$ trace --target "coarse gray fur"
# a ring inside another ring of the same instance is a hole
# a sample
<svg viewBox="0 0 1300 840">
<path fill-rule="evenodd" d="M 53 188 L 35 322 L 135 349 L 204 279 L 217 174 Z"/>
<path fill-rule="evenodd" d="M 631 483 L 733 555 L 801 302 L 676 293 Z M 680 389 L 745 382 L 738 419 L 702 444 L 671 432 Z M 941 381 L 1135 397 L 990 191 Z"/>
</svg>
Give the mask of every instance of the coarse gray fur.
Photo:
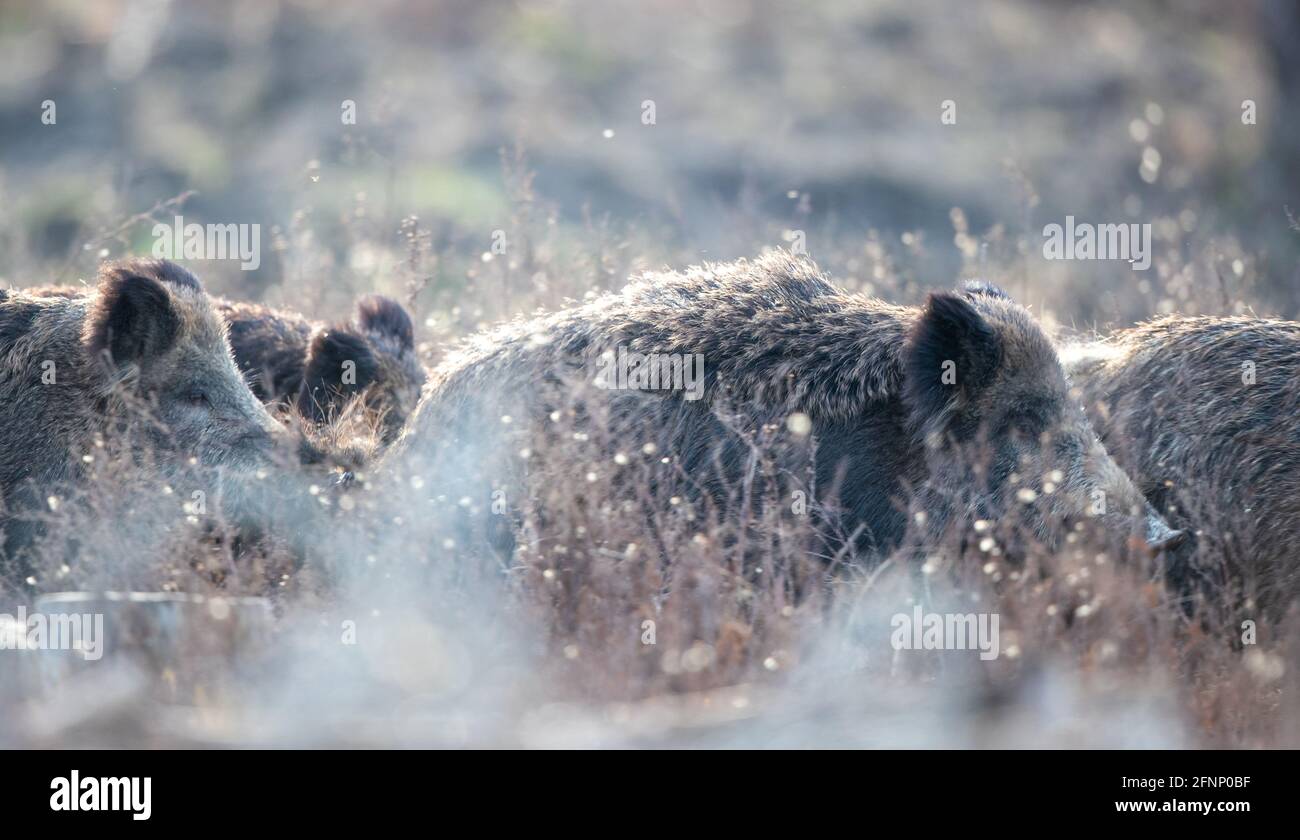
<svg viewBox="0 0 1300 840">
<path fill-rule="evenodd" d="M 681 494 L 727 507 L 753 471 L 754 439 L 775 430 L 788 476 L 810 469 L 819 514 L 832 519 L 865 551 L 880 555 L 900 545 L 912 519 L 936 532 L 956 522 L 1014 516 L 1032 537 L 1054 546 L 1070 520 L 1096 515 L 1107 530 L 1145 538 L 1156 550 L 1180 539 L 1154 512 L 1100 444 L 1077 400 L 1072 400 L 1054 348 L 1030 314 L 994 287 L 971 283 L 963 291 L 935 293 L 920 308 L 896 305 L 839 290 L 808 260 L 779 251 L 756 259 L 644 275 L 621 290 L 569 309 L 515 321 L 469 338 L 436 368 L 410 424 L 386 459 L 388 472 L 470 507 L 490 488 L 516 500 L 565 481 L 579 494 L 587 464 L 565 463 L 555 453 L 560 416 L 602 429 L 622 451 L 669 462 L 649 490 L 660 505 Z M 703 354 L 705 373 L 702 398 L 693 400 L 680 390 L 610 390 L 589 387 L 605 360 L 619 348 L 646 354 Z M 786 425 L 794 413 L 807 416 L 812 433 L 792 441 Z M 957 381 L 943 380 L 951 366 Z"/>
</svg>

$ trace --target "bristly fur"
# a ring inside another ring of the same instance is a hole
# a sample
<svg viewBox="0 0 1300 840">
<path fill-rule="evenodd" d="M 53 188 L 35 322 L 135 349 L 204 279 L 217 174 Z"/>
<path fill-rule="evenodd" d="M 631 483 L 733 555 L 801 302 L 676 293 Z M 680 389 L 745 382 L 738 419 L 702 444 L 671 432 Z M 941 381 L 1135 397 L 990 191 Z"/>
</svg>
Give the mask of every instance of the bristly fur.
<svg viewBox="0 0 1300 840">
<path fill-rule="evenodd" d="M 74 492 L 97 440 L 121 438 L 131 451 L 142 454 L 161 471 L 214 466 L 229 477 L 267 465 L 284 430 L 249 391 L 230 354 L 225 324 L 195 277 L 176 264 L 157 260 L 130 260 L 102 265 L 97 286 L 87 293 L 8 292 L 0 302 L 0 426 L 6 430 L 6 443 L 0 447 L 0 529 L 6 537 L 0 556 L 12 560 L 31 540 L 39 526 L 15 514 L 42 505 L 48 496 Z"/>
<path fill-rule="evenodd" d="M 308 347 L 296 409 L 305 417 L 321 423 L 329 420 L 331 408 L 353 398 L 372 385 L 380 375 L 379 365 L 370 348 L 361 336 L 328 328 L 319 331 L 314 335 Z"/>
<path fill-rule="evenodd" d="M 101 266 L 97 283 L 101 285 L 106 281 L 130 275 L 144 276 L 161 283 L 165 283 L 194 292 L 202 292 L 203 288 L 197 277 L 180 265 L 168 260 L 152 258 L 134 258 L 117 262 L 107 263 Z"/>
<path fill-rule="evenodd" d="M 1295 546 L 1300 543 L 1300 441 L 1295 420 L 1300 416 L 1300 323 L 1248 317 L 1200 317 L 1167 316 L 1114 333 L 1105 340 L 1072 347 L 1070 374 L 1095 425 L 1115 458 L 1135 479 L 1146 496 L 1176 524 L 1197 530 L 1202 566 L 1223 557 L 1229 577 L 1256 606 L 1281 609 L 1300 594 L 1300 566 L 1295 561 Z M 1246 384 L 1244 363 L 1253 365 L 1254 383 Z"/>
<path fill-rule="evenodd" d="M 370 294 L 361 298 L 357 303 L 356 323 L 362 332 L 388 337 L 395 341 L 401 350 L 414 351 L 414 328 L 410 317 L 405 308 L 395 300 L 382 295 Z"/>
<path fill-rule="evenodd" d="M 1010 296 L 1002 289 L 998 286 L 988 281 L 981 279 L 968 279 L 962 283 L 962 291 L 969 296 L 978 295 L 982 294 L 992 297 L 1009 300 Z"/>
<path fill-rule="evenodd" d="M 700 265 L 681 272 L 647 273 L 616 294 L 607 294 L 590 304 L 533 319 L 520 319 L 468 338 L 433 373 L 431 379 L 453 389 L 461 380 L 513 382 L 533 375 L 538 365 L 570 364 L 574 358 L 592 361 L 605 351 L 622 345 L 632 352 L 702 354 L 705 359 L 706 402 L 727 394 L 772 405 L 788 405 L 830 422 L 852 420 L 865 404 L 897 395 L 902 382 L 902 355 L 908 331 L 919 315 L 918 310 L 848 294 L 835 286 L 811 262 L 779 252 L 755 261 Z"/>
<path fill-rule="evenodd" d="M 1169 532 L 1101 448 L 1078 405 L 1070 402 L 1054 347 L 1027 311 L 1002 294 L 935 294 L 924 308 L 899 306 L 839 290 L 808 260 L 777 251 L 759 259 L 644 275 L 621 290 L 568 310 L 519 320 L 469 338 L 436 369 L 418 410 L 387 462 L 394 472 L 428 463 L 453 465 L 424 483 L 447 498 L 474 497 L 473 475 L 514 498 L 533 498 L 528 476 L 543 475 L 553 448 L 538 441 L 556 432 L 552 418 L 569 413 L 583 422 L 604 422 L 610 438 L 633 452 L 649 444 L 682 480 L 665 477 L 655 490 L 665 496 L 703 494 L 723 508 L 752 470 L 752 435 L 785 429 L 791 414 L 809 417 L 812 431 L 778 472 L 803 476 L 811 467 L 805 443 L 814 441 L 819 500 L 833 497 L 848 532 L 859 530 L 872 550 L 886 550 L 903 539 L 910 495 L 925 484 L 933 488 L 930 522 L 937 528 L 946 518 L 937 506 L 994 517 L 1007 506 L 1017 480 L 1035 482 L 1059 467 L 1063 481 L 1023 515 L 1038 539 L 1054 539 L 1066 517 L 1087 514 L 1090 491 L 1103 488 L 1113 502 L 1107 525 L 1121 534 L 1146 518 L 1158 542 Z M 704 358 L 703 397 L 694 401 L 679 391 L 606 390 L 586 393 L 602 361 L 611 351 Z M 968 442 L 992 449 L 993 462 L 986 471 L 961 445 Z M 957 384 L 949 394 L 941 380 L 944 359 L 957 364 Z M 571 475 L 580 465 L 556 464 L 556 474 Z M 529 451 L 526 474 L 512 453 Z"/>
<path fill-rule="evenodd" d="M 299 314 L 254 303 L 212 299 L 228 324 L 229 339 L 237 362 L 254 394 L 264 403 L 289 405 L 317 424 L 343 416 L 346 405 L 359 398 L 365 411 L 346 413 L 352 421 L 378 428 L 385 442 L 395 439 L 417 402 L 427 374 L 415 351 L 413 323 L 403 307 L 391 298 L 372 294 L 359 299 L 353 320 L 330 325 L 313 321 Z M 142 277 L 201 292 L 197 278 L 178 265 L 158 260 L 133 260 Z M 91 287 L 49 286 L 26 289 L 23 293 L 44 298 L 82 298 L 91 294 Z M 356 381 L 344 382 L 342 361 L 356 362 Z M 112 327 L 120 334 L 122 325 L 111 323 L 104 314 L 101 339 L 107 343 Z M 116 318 L 129 318 L 135 296 L 123 301 Z M 105 276 L 113 284 L 125 282 L 127 277 Z M 132 348 L 112 348 L 116 357 Z M 148 340 L 165 340 L 165 332 Z M 96 344 L 96 353 L 109 346 Z M 121 267 L 110 267 L 105 271 L 118 272 Z"/>
<path fill-rule="evenodd" d="M 330 325 L 310 320 L 302 315 L 257 304 L 223 301 L 219 304 L 230 325 L 231 342 L 238 362 L 255 392 L 264 402 L 290 404 L 312 422 L 327 422 L 342 415 L 348 403 L 361 398 L 370 422 L 378 426 L 386 440 L 394 439 L 418 400 L 426 375 L 414 348 L 412 321 L 398 301 L 378 295 L 367 295 L 358 302 L 354 320 Z M 354 362 L 355 382 L 344 382 L 344 361 Z"/>
</svg>

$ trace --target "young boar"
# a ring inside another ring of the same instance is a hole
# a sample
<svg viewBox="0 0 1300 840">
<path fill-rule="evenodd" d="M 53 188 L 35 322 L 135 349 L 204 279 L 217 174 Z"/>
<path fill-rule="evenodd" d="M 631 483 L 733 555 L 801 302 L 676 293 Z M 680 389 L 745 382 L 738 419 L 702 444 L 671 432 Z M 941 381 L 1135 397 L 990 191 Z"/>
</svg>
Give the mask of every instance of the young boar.
<svg viewBox="0 0 1300 840">
<path fill-rule="evenodd" d="M 1131 533 L 1157 551 L 1182 539 L 1154 512 L 1099 442 L 1077 400 L 1072 400 L 1054 348 L 1029 313 L 994 287 L 976 284 L 957 292 L 933 293 L 922 307 L 897 306 L 839 290 L 809 261 L 778 252 L 758 259 L 647 275 L 622 290 L 578 307 L 510 324 L 472 338 L 438 367 L 408 429 L 386 459 L 391 470 L 455 504 L 475 481 L 508 499 L 535 496 L 541 482 L 569 481 L 579 494 L 587 464 L 554 464 L 560 416 L 578 418 L 577 439 L 597 425 L 621 452 L 665 464 L 647 490 L 659 505 L 680 497 L 704 500 L 724 512 L 745 503 L 744 489 L 755 474 L 755 439 L 774 438 L 783 476 L 812 475 L 804 487 L 861 551 L 880 556 L 900 546 L 911 522 L 922 522 L 932 534 L 975 520 L 1015 519 L 1030 537 L 1054 547 L 1072 520 L 1095 516 L 1110 532 Z M 657 380 L 619 370 L 620 358 L 661 365 Z M 604 469 L 618 454 L 610 450 L 592 461 Z"/>
<path fill-rule="evenodd" d="M 5 536 L 5 554 L 11 558 L 32 538 L 34 526 L 22 512 L 44 507 L 46 499 L 75 488 L 86 457 L 94 456 L 97 441 L 122 438 L 161 468 L 194 464 L 228 473 L 250 472 L 270 462 L 272 453 L 286 437 L 283 428 L 249 390 L 232 357 L 222 318 L 194 276 L 174 263 L 160 260 L 133 260 L 101 266 L 97 285 L 90 294 L 44 295 L 0 290 L 0 424 L 6 431 L 0 446 L 0 526 Z"/>
<path fill-rule="evenodd" d="M 220 301 L 220 309 L 230 326 L 230 341 L 240 368 L 248 374 L 254 391 L 264 402 L 290 402 L 302 416 L 318 424 L 337 418 L 348 404 L 356 399 L 363 412 L 376 423 L 385 442 L 395 438 L 418 400 L 426 375 L 415 352 L 413 326 L 407 311 L 397 302 L 381 295 L 369 295 L 359 300 L 351 322 L 327 325 L 258 304 Z"/>
<path fill-rule="evenodd" d="M 1300 569 L 1293 550 L 1300 538 L 1300 337 L 1299 323 L 1248 317 L 1195 317 L 1169 316 L 1114 333 L 1104 341 L 1082 342 L 1065 350 L 1070 376 L 1107 447 L 1158 509 L 1176 524 L 1197 530 L 1197 569 L 1241 587 L 1237 602 L 1282 608 L 1300 593 Z"/>
</svg>

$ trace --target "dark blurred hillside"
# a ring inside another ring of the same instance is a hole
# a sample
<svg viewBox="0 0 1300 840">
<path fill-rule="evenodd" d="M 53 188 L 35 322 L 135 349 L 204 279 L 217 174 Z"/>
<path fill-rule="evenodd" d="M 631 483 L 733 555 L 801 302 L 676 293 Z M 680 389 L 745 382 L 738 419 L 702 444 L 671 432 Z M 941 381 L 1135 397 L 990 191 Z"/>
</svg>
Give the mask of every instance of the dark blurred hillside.
<svg viewBox="0 0 1300 840">
<path fill-rule="evenodd" d="M 523 147 L 536 194 L 555 207 L 555 225 L 579 232 L 584 220 L 607 218 L 650 232 L 639 247 L 648 263 L 749 254 L 784 228 L 806 229 L 812 254 L 852 274 L 874 228 L 918 286 L 940 286 L 992 259 L 1022 295 L 1075 323 L 1136 318 L 1190 299 L 1176 288 L 1221 283 L 1222 266 L 1178 276 L 1206 251 L 1243 263 L 1237 287 L 1213 295 L 1293 316 L 1300 310 L 1296 239 L 1284 207 L 1300 208 L 1300 168 L 1294 141 L 1300 122 L 1300 10 L 1287 0 L 1157 2 L 791 3 L 762 0 L 615 2 L 244 2 L 138 2 L 0 5 L 0 177 L 5 221 L 0 227 L 0 278 L 24 286 L 29 272 L 85 274 L 100 251 L 148 250 L 148 225 L 118 233 L 120 221 L 190 189 L 186 220 L 257 223 L 288 238 L 308 227 L 327 259 L 346 273 L 376 262 L 354 252 L 360 235 L 400 251 L 400 220 L 416 214 L 441 246 L 474 258 L 510 220 L 512 197 L 502 176 L 501 149 Z M 1083 220 L 1155 222 L 1162 249 L 1174 256 L 1159 278 L 1135 278 L 1126 266 L 1043 263 L 1041 227 L 1068 214 Z M 251 296 L 286 280 L 287 263 L 270 257 L 251 276 L 214 268 L 225 284 Z M 341 124 L 342 101 L 356 101 L 357 125 Z M 1241 124 L 1244 99 L 1257 103 L 1258 124 Z M 39 120 L 45 99 L 57 103 L 56 125 Z M 955 103 L 956 124 L 940 123 L 943 101 Z M 646 100 L 654 101 L 655 124 L 641 122 Z"/>
</svg>

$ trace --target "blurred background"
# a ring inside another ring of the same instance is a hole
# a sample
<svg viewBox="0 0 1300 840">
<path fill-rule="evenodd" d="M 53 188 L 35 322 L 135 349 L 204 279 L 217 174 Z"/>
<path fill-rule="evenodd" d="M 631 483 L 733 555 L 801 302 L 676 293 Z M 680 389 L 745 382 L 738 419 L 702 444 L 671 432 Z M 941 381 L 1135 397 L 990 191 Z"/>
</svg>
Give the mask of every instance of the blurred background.
<svg viewBox="0 0 1300 840">
<path fill-rule="evenodd" d="M 407 296 L 436 341 L 507 314 L 620 283 L 628 271 L 749 255 L 802 238 L 809 252 L 850 286 L 905 299 L 976 273 L 992 274 L 1047 318 L 1083 328 L 1128 323 L 1159 311 L 1257 310 L 1291 317 L 1300 309 L 1300 237 L 1287 213 L 1300 206 L 1296 137 L 1300 111 L 1300 7 L 1289 0 L 1145 2 L 778 2 L 771 0 L 584 2 L 557 0 L 332 3 L 309 0 L 60 2 L 0 4 L 0 278 L 14 287 L 88 277 L 99 258 L 151 248 L 149 214 L 169 222 L 179 206 L 188 222 L 261 224 L 264 259 L 253 273 L 216 261 L 199 272 L 220 292 L 286 302 L 320 316 L 342 314 L 355 290 L 375 288 Z M 1050 262 L 1042 259 L 1042 228 L 1070 214 L 1080 221 L 1152 223 L 1157 264 L 1143 274 L 1120 262 Z M 495 231 L 505 232 L 511 258 L 485 264 Z M 46 100 L 58 108 L 55 125 L 41 122 Z M 344 100 L 355 103 L 355 125 L 343 121 Z M 1243 122 L 1245 100 L 1254 102 L 1254 124 Z"/>
</svg>

